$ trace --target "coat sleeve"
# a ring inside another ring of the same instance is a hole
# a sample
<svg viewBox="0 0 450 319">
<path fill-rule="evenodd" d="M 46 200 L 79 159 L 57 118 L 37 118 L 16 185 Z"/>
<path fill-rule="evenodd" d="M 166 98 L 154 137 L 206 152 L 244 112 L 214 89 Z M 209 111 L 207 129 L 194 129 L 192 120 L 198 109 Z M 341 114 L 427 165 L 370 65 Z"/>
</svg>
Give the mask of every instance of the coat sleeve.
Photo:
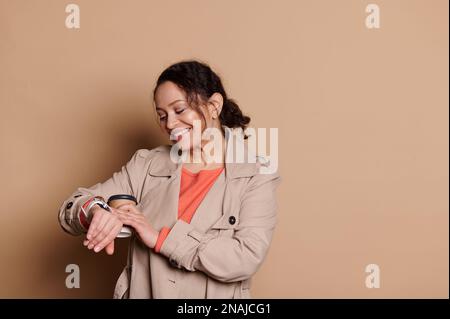
<svg viewBox="0 0 450 319">
<path fill-rule="evenodd" d="M 190 224 L 178 219 L 161 246 L 160 253 L 169 258 L 171 264 L 179 269 L 183 268 L 189 271 L 200 271 L 217 280 L 224 282 L 242 281 L 252 277 L 262 263 L 267 253 L 277 221 L 277 214 L 276 189 L 281 179 L 278 172 L 271 174 L 258 174 L 252 177 L 242 199 L 238 222 L 233 236 L 229 237 L 207 234 L 198 231 Z"/>
<path fill-rule="evenodd" d="M 115 172 L 112 177 L 102 183 L 98 183 L 88 188 L 80 187 L 75 190 L 62 204 L 59 209 L 58 217 L 59 223 L 64 231 L 73 235 L 79 235 L 88 231 L 80 221 L 79 213 L 82 205 L 93 197 L 98 196 L 107 200 L 111 195 L 118 194 L 129 194 L 139 198 L 138 195 L 141 191 L 144 179 L 146 174 L 142 172 L 146 169 L 153 150 L 138 149 L 129 161 L 122 167 L 120 171 Z"/>
</svg>

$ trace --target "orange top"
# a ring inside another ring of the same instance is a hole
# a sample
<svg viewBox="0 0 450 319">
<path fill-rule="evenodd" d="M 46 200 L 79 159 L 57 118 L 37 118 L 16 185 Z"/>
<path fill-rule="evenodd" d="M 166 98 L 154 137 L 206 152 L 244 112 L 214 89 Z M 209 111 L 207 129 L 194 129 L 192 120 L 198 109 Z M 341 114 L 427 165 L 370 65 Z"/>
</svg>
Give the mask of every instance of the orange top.
<svg viewBox="0 0 450 319">
<path fill-rule="evenodd" d="M 181 219 L 187 223 L 190 223 L 198 207 L 205 196 L 223 170 L 223 168 L 220 168 L 212 170 L 202 170 L 197 173 L 193 173 L 182 167 L 182 173 L 180 187 L 178 213 L 178 219 Z M 155 252 L 159 252 L 162 245 L 165 239 L 171 230 L 167 227 L 163 227 L 160 231 L 156 244 L 154 248 Z"/>
</svg>

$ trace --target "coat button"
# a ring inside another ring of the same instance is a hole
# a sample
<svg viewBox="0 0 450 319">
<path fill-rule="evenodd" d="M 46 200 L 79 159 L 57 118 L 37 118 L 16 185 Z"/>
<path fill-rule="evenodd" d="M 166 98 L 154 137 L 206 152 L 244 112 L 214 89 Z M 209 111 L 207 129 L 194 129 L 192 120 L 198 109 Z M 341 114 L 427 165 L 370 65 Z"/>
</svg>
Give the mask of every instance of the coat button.
<svg viewBox="0 0 450 319">
<path fill-rule="evenodd" d="M 229 223 L 232 225 L 234 225 L 236 221 L 236 218 L 234 216 L 230 216 L 229 219 Z"/>
<path fill-rule="evenodd" d="M 74 202 L 70 202 L 66 205 L 66 209 L 70 209 L 72 207 L 73 203 Z"/>
</svg>

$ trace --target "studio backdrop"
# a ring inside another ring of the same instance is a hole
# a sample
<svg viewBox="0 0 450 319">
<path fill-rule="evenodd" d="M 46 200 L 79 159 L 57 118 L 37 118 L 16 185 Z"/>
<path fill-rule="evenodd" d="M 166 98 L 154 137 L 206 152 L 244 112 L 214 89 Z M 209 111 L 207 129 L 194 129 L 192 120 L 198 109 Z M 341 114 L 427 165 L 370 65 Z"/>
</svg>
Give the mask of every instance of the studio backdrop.
<svg viewBox="0 0 450 319">
<path fill-rule="evenodd" d="M 448 0 L 404 0 L 388 1 L 341 0 L 226 1 L 62 0 L 0 0 L 0 80 L 1 132 L 0 297 L 5 298 L 81 298 L 110 298 L 127 255 L 127 239 L 117 240 L 116 253 L 112 256 L 87 250 L 82 244 L 82 237 L 73 237 L 63 232 L 57 220 L 58 208 L 78 186 L 88 187 L 107 179 L 127 162 L 138 148 L 150 149 L 169 142 L 157 124 L 152 94 L 157 77 L 168 65 L 182 60 L 195 59 L 207 63 L 222 77 L 227 92 L 252 119 L 251 127 L 278 130 L 278 167 L 282 180 L 278 192 L 278 222 L 269 254 L 253 279 L 252 296 L 259 298 L 375 298 L 448 297 L 449 269 L 448 224 Z M 79 288 L 66 286 L 71 264 L 80 268 Z"/>
</svg>

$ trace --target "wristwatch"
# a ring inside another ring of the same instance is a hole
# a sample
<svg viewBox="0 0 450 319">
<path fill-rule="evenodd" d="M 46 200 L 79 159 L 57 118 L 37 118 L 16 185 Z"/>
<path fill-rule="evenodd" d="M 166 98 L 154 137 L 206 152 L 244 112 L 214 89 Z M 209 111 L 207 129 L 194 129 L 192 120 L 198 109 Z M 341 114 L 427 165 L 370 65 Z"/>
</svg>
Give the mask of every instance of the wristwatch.
<svg viewBox="0 0 450 319">
<path fill-rule="evenodd" d="M 111 211 L 110 207 L 103 199 L 98 197 L 94 197 L 90 202 L 86 208 L 81 208 L 87 220 L 90 222 L 92 215 L 91 217 L 90 211 L 93 206 L 97 205 L 109 212 Z"/>
</svg>

